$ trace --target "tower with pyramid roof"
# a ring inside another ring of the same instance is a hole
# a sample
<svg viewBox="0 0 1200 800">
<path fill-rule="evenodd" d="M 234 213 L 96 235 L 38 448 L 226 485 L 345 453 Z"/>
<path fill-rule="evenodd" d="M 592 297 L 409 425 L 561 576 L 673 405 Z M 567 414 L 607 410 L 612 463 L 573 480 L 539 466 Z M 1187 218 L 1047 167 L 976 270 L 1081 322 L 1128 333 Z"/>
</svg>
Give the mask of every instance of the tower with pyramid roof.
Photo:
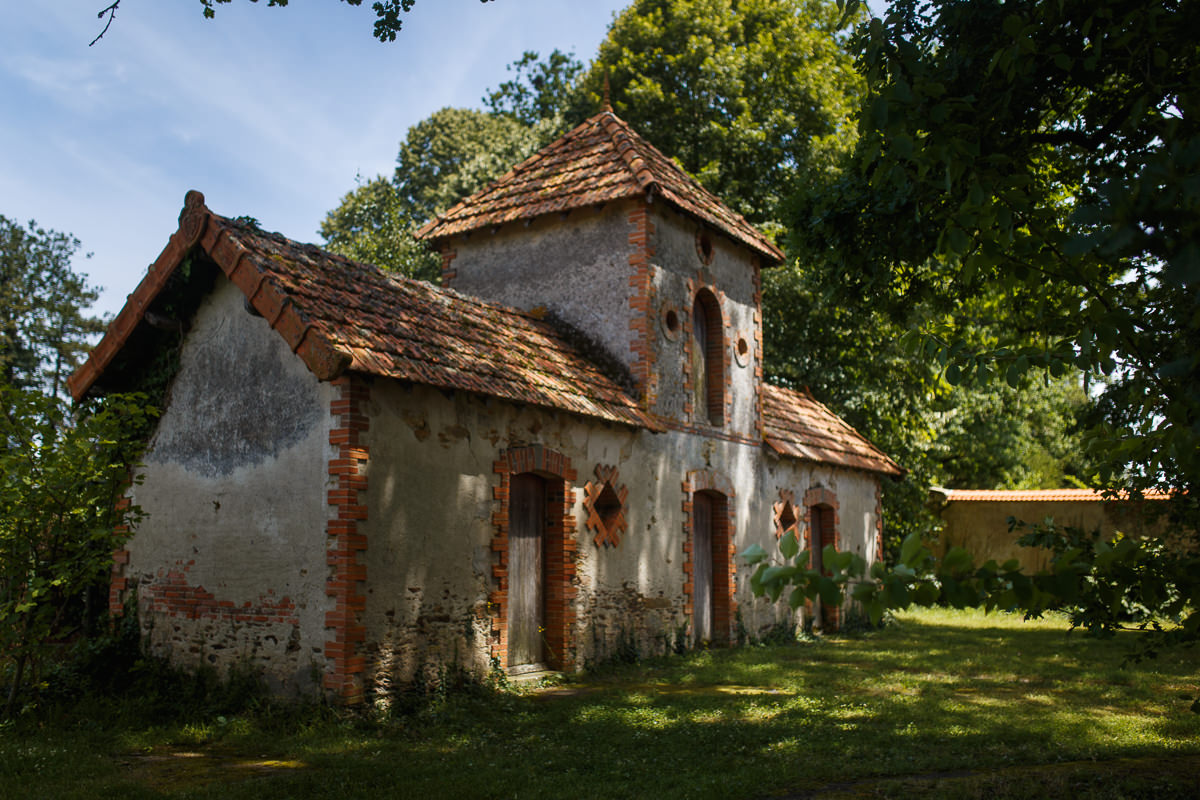
<svg viewBox="0 0 1200 800">
<path fill-rule="evenodd" d="M 575 328 L 627 371 L 641 406 L 669 427 L 761 441 L 761 328 L 760 269 L 778 264 L 783 257 L 778 247 L 689 176 L 608 109 L 582 123 L 517 166 L 490 186 L 456 205 L 421 229 L 419 236 L 433 243 L 442 254 L 444 286 L 522 309 L 545 312 Z"/>
</svg>

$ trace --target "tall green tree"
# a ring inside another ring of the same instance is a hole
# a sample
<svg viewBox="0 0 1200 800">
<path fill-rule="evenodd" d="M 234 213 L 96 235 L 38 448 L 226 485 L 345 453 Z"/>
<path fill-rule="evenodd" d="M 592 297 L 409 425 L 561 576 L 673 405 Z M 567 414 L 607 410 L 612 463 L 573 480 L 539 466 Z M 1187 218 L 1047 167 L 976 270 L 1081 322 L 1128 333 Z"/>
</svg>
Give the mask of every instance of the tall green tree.
<svg viewBox="0 0 1200 800">
<path fill-rule="evenodd" d="M 40 228 L 33 221 L 24 227 L 0 215 L 0 647 L 0 669 L 8 688 L 3 715 L 10 716 L 21 693 L 54 640 L 82 624 L 87 593 L 104 582 L 111 565 L 111 554 L 121 533 L 137 519 L 137 508 L 117 503 L 119 489 L 129 481 L 129 468 L 141 444 L 150 411 L 134 399 L 113 397 L 86 409 L 71 409 L 63 393 L 65 379 L 84 357 L 90 337 L 102 330 L 102 322 L 83 311 L 98 294 L 70 265 L 80 242 L 70 235 Z"/>
<path fill-rule="evenodd" d="M 486 185 L 545 144 L 556 134 L 558 122 L 551 118 L 530 127 L 509 114 L 445 107 L 410 128 L 400 145 L 393 177 L 378 176 L 362 184 L 345 196 L 340 205 L 329 213 L 319 229 L 331 250 L 409 276 L 432 280 L 438 277 L 439 262 L 422 243 L 413 241 L 413 231 L 440 212 Z"/>
<path fill-rule="evenodd" d="M 486 185 L 550 140 L 555 131 L 545 130 L 536 123 L 530 126 L 507 114 L 496 114 L 472 109 L 444 108 L 411 127 L 400 145 L 394 178 L 403 212 L 412 219 L 423 222 Z"/>
<path fill-rule="evenodd" d="M 837 167 L 839 154 L 852 147 L 855 135 L 853 121 L 863 84 L 843 43 L 848 30 L 835 4 L 822 0 L 636 0 L 614 22 L 582 82 L 573 113 L 578 119 L 598 110 L 607 83 L 614 110 L 659 149 L 678 160 L 682 167 L 752 222 L 780 223 L 779 203 Z"/>
<path fill-rule="evenodd" d="M 555 48 L 544 60 L 537 51 L 528 51 L 506 68 L 515 75 L 489 92 L 482 100 L 491 113 L 506 115 L 527 126 L 535 126 L 562 116 L 576 99 L 578 79 L 583 71 L 583 64 L 576 59 L 573 53 L 565 54 Z"/>
<path fill-rule="evenodd" d="M 1154 488 L 1172 493 L 1167 523 L 1184 538 L 1200 529 L 1200 176 L 1200 52 L 1191 33 L 1200 23 L 1200 8 L 1193 3 L 1048 0 L 896 0 L 886 16 L 860 28 L 856 41 L 870 96 L 854 161 L 832 193 L 807 204 L 792 234 L 835 266 L 841 298 L 877 297 L 892 317 L 917 304 L 935 310 L 911 342 L 913 355 L 936 363 L 949 383 L 1020 383 L 1033 373 L 1101 380 L 1104 394 L 1086 438 L 1095 469 L 1093 486 L 1135 495 Z M 853 592 L 873 613 L 915 602 L 1042 610 L 1065 607 L 1075 624 L 1106 635 L 1133 622 L 1160 635 L 1138 640 L 1149 645 L 1200 639 L 1200 549 L 1153 540 L 1098 541 L 1084 532 L 1049 528 L 1035 531 L 1031 540 L 1053 546 L 1052 568 L 1047 574 L 1022 575 L 1014 563 L 975 565 L 970 554 L 956 547 L 938 564 L 916 535 L 905 539 L 895 570 L 877 568 Z M 789 585 L 794 599 L 819 594 L 836 599 L 837 583 L 863 578 L 862 565 L 843 558 L 834 577 L 808 574 L 794 542 L 780 553 L 788 564 L 768 568 L 765 553 L 754 553 L 756 589 L 776 598 Z M 978 337 L 972 323 L 981 309 L 1000 322 Z"/>
<path fill-rule="evenodd" d="M 399 193 L 393 181 L 383 176 L 377 176 L 369 181 L 360 181 L 358 186 L 343 197 L 339 206 L 328 213 L 319 228 L 329 250 L 355 260 L 376 265 L 384 269 L 410 277 L 431 281 L 439 279 L 440 259 L 413 236 L 420 225 L 403 211 Z"/>
<path fill-rule="evenodd" d="M 901 2 L 862 29 L 859 43 L 871 93 L 854 170 L 796 227 L 809 247 L 821 249 L 837 266 L 849 292 L 896 297 L 898 304 L 933 303 L 948 322 L 926 326 L 918 345 L 944 365 L 950 382 L 997 379 L 1015 384 L 1031 369 L 1042 368 L 1057 376 L 1077 369 L 1105 382 L 1109 420 L 1094 430 L 1107 454 L 1099 476 L 1108 488 L 1179 490 L 1194 503 L 1200 483 L 1200 244 L 1200 135 L 1195 118 L 1200 97 L 1200 53 L 1188 33 L 1200 20 L 1196 5 L 1168 0 L 1132 6 L 1119 2 Z M 971 341 L 969 317 L 980 295 L 1003 299 L 997 315 L 1013 321 L 990 342 Z"/>
<path fill-rule="evenodd" d="M 103 331 L 104 325 L 100 319 L 86 314 L 84 309 L 98 298 L 98 290 L 87 283 L 87 276 L 74 272 L 71 262 L 80 245 L 79 241 L 70 235 L 40 228 L 32 221 L 25 227 L 0 214 L 0 381 L 13 387 L 39 389 L 55 397 L 63 391 L 66 378 L 82 360 L 88 350 L 90 337 Z"/>
<path fill-rule="evenodd" d="M 0 386 L 0 503 L 0 663 L 8 690 L 1 717 L 11 717 L 22 690 L 32 683 L 40 663 L 54 648 L 54 642 L 83 624 L 81 601 L 93 587 L 104 585 L 112 568 L 112 553 L 141 515 L 138 507 L 115 502 L 121 490 L 130 480 L 130 466 L 139 453 L 150 412 L 138 398 L 113 397 L 86 413 L 73 415 L 60 399 L 33 391 Z"/>
</svg>

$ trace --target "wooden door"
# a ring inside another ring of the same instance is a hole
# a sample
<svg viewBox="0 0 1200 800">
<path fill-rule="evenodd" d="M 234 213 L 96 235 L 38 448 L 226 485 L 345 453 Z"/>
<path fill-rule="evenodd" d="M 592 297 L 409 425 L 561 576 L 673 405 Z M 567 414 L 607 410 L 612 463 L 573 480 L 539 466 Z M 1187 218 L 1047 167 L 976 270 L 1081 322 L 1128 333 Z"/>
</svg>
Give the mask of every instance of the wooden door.
<svg viewBox="0 0 1200 800">
<path fill-rule="evenodd" d="M 537 665 L 543 663 L 544 591 L 543 546 L 545 519 L 545 485 L 542 479 L 530 473 L 514 475 L 510 480 L 508 567 L 508 666 Z"/>
<path fill-rule="evenodd" d="M 810 524 L 811 528 L 810 541 L 812 569 L 824 574 L 830 574 L 831 570 L 827 569 L 823 564 L 824 548 L 829 545 L 836 545 L 836 535 L 833 510 L 830 506 L 821 505 L 810 508 Z M 822 630 L 836 627 L 836 608 L 826 608 L 818 595 L 813 601 L 813 630 Z"/>
<path fill-rule="evenodd" d="M 692 571 L 693 587 L 693 621 L 696 641 L 711 641 L 713 636 L 713 549 L 712 545 L 713 503 L 712 498 L 703 493 L 695 493 L 693 497 L 692 507 L 693 511 Z"/>
</svg>

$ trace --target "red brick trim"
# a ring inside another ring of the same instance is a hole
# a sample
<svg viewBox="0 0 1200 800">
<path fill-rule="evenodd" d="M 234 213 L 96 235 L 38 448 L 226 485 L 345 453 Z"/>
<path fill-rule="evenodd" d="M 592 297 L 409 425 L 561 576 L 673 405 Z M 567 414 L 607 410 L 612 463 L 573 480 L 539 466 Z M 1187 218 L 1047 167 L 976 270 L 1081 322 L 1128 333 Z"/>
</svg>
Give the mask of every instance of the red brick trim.
<svg viewBox="0 0 1200 800">
<path fill-rule="evenodd" d="M 366 633 L 361 619 L 366 602 L 362 587 L 366 579 L 366 567 L 358 558 L 367 548 L 366 536 L 359 525 L 367 520 L 367 507 L 363 501 L 368 479 L 369 449 L 365 441 L 369 423 L 366 409 L 369 399 L 369 386 L 361 376 L 347 375 L 332 382 L 338 394 L 331 402 L 331 413 L 335 420 L 328 441 L 338 450 L 329 463 L 328 471 L 333 484 L 326 499 L 333 513 L 327 524 L 327 566 L 326 595 L 334 599 L 334 609 L 326 614 L 325 626 L 330 638 L 325 643 L 327 665 L 323 685 L 345 703 L 362 701 L 365 659 L 361 649 Z"/>
<path fill-rule="evenodd" d="M 803 499 L 804 513 L 804 534 L 803 547 L 810 552 L 809 568 L 812 567 L 812 549 L 823 544 L 812 542 L 812 535 L 814 520 L 814 513 L 820 513 L 823 508 L 829 509 L 828 514 L 832 517 L 833 537 L 833 545 L 836 551 L 841 551 L 839 504 L 835 491 L 822 486 L 807 489 Z M 842 609 L 838 608 L 824 608 L 824 621 L 825 626 L 836 630 L 840 625 Z M 806 612 L 811 613 L 812 601 L 806 601 Z"/>
<path fill-rule="evenodd" d="M 548 661 L 551 668 L 566 671 L 575 667 L 576 653 L 575 631 L 576 615 L 574 601 L 578 593 L 576 520 L 572 513 L 575 500 L 573 484 L 578 476 L 567 456 L 539 445 L 508 448 L 493 465 L 493 471 L 500 479 L 492 494 L 498 506 L 493 513 L 494 534 L 492 540 L 494 590 L 490 593 L 488 606 L 491 625 L 490 656 L 501 666 L 507 666 L 508 648 L 507 614 L 508 598 L 509 493 L 511 476 L 532 471 L 546 479 L 547 528 L 544 543 L 545 601 L 544 622 Z"/>
<path fill-rule="evenodd" d="M 625 514 L 628 491 L 627 486 L 617 484 L 619 473 L 617 467 L 597 464 L 595 468 L 596 482 L 590 481 L 585 485 L 583 506 L 586 514 L 585 527 L 595 532 L 594 543 L 598 548 L 605 545 L 615 547 L 619 546 L 621 533 L 628 529 Z M 619 507 L 606 520 L 597 506 L 605 490 L 609 486 L 619 502 Z"/>
<path fill-rule="evenodd" d="M 698 492 L 708 492 L 720 500 L 713 508 L 712 562 L 713 580 L 713 625 L 714 639 L 719 642 L 731 641 L 736 613 L 736 564 L 735 543 L 736 525 L 733 501 L 736 495 L 733 485 L 727 476 L 713 470 L 690 470 L 682 484 L 683 498 L 683 530 L 685 615 L 690 628 L 693 622 L 695 589 L 694 578 L 693 496 Z"/>
<path fill-rule="evenodd" d="M 651 262 L 654 256 L 653 238 L 655 229 L 650 217 L 648 202 L 641 202 L 636 204 L 629 214 L 628 221 L 632 228 L 627 242 L 634 248 L 629 257 L 629 265 L 633 268 L 627 283 L 632 290 L 629 300 L 631 314 L 629 328 L 634 334 L 630 347 L 633 356 L 631 371 L 637 387 L 642 408 L 652 409 L 656 401 L 658 392 L 652 320 L 655 306 L 652 276 L 653 268 Z"/>
<path fill-rule="evenodd" d="M 684 317 L 683 332 L 685 340 L 685 349 L 682 368 L 684 377 L 684 417 L 710 430 L 727 428 L 732 418 L 732 350 L 730 346 L 734 334 L 730 317 L 726 312 L 725 294 L 717 287 L 711 274 L 706 270 L 701 270 L 687 284 L 687 297 L 691 298 L 692 303 Z M 720 382 L 710 382 L 708 388 L 708 402 L 710 407 L 715 404 L 719 405 L 722 417 L 718 424 L 709 424 L 706 415 L 701 416 L 692 401 L 693 391 L 692 359 L 693 337 L 693 312 L 700 293 L 707 291 L 719 317 L 720 337 L 710 337 L 706 359 L 717 357 L 723 371 Z"/>
<path fill-rule="evenodd" d="M 450 288 L 454 279 L 456 278 L 457 272 L 453 266 L 453 262 L 458 252 L 451 246 L 450 240 L 446 240 L 441 243 L 438 251 L 442 259 L 441 272 L 441 286 L 444 288 Z"/>
<path fill-rule="evenodd" d="M 759 257 L 754 256 L 751 261 L 754 292 L 753 296 L 754 308 L 753 316 L 754 332 L 753 336 L 754 382 L 754 433 L 760 440 L 764 437 L 763 416 L 762 412 L 763 400 L 763 359 L 764 355 L 762 313 L 761 271 Z"/>
<path fill-rule="evenodd" d="M 113 534 L 114 540 L 120 543 L 120 547 L 113 550 L 109 594 L 109 612 L 112 617 L 119 617 L 123 615 L 124 607 L 125 593 L 129 587 L 126 573 L 131 554 L 125 545 L 131 533 L 131 527 L 124 522 L 114 527 Z M 126 511 L 132 504 L 131 498 L 124 494 L 116 501 L 116 509 L 119 515 Z"/>
</svg>

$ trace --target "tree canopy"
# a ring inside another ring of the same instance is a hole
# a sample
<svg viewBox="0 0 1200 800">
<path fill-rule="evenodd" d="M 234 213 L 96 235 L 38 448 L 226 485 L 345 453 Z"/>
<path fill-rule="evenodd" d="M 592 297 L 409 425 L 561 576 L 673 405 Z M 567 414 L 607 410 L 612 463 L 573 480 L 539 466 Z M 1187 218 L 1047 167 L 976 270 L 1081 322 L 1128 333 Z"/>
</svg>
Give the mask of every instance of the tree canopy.
<svg viewBox="0 0 1200 800">
<path fill-rule="evenodd" d="M 381 42 L 390 42 L 395 40 L 403 25 L 402 14 L 410 11 L 415 4 L 415 0 L 375 0 L 371 6 L 376 16 L 373 32 L 374 37 Z M 212 19 L 215 15 L 215 5 L 231 3 L 233 0 L 201 0 L 204 17 Z M 289 0 L 268 0 L 268 6 L 287 7 Z M 340 0 L 352 6 L 361 6 L 364 0 Z M 484 3 L 490 0 L 479 0 Z M 249 0 L 254 3 L 259 0 Z"/>
<path fill-rule="evenodd" d="M 104 325 L 100 319 L 86 314 L 83 310 L 98 298 L 98 290 L 87 283 L 87 276 L 73 271 L 71 260 L 81 244 L 73 236 L 41 228 L 32 220 L 25 227 L 0 214 L 0 382 L 18 388 L 39 389 L 55 397 L 63 390 L 66 378 L 81 361 L 89 348 L 89 337 L 103 331 Z"/>
<path fill-rule="evenodd" d="M 129 468 L 141 444 L 150 411 L 137 399 L 113 397 L 85 408 L 71 409 L 63 391 L 66 377 L 80 363 L 89 346 L 89 338 L 103 329 L 103 323 L 83 310 L 98 294 L 70 264 L 80 244 L 73 236 L 38 227 L 34 221 L 24 227 L 0 215 L 0 476 L 0 665 L 12 678 L 2 716 L 10 716 L 20 691 L 29 681 L 29 672 L 51 648 L 50 640 L 84 624 L 89 593 L 108 577 L 114 544 L 137 518 L 137 508 L 117 502 L 118 491 L 130 480 Z"/>
<path fill-rule="evenodd" d="M 1032 613 L 1066 607 L 1075 623 L 1104 634 L 1131 623 L 1153 627 L 1171 641 L 1194 641 L 1200 634 L 1200 552 L 1185 543 L 1200 529 L 1197 494 L 1200 483 L 1200 261 L 1196 234 L 1200 208 L 1200 141 L 1194 117 L 1200 94 L 1200 53 L 1190 34 L 1200 20 L 1196 5 L 1166 0 L 1146 4 L 972 0 L 896 0 L 886 16 L 859 27 L 855 42 L 868 93 L 853 161 L 830 193 L 801 198 L 792 228 L 795 244 L 820 254 L 838 277 L 829 296 L 836 301 L 873 303 L 892 319 L 906 319 L 915 306 L 931 309 L 910 341 L 912 354 L 936 365 L 949 384 L 1019 386 L 1031 376 L 1084 376 L 1103 392 L 1084 438 L 1095 486 L 1115 492 L 1167 491 L 1173 496 L 1168 521 L 1184 543 L 1169 549 L 1159 540 L 1102 542 L 1082 531 L 1036 528 L 1029 542 L 1054 547 L 1051 572 L 1027 577 L 1013 565 L 977 564 L 959 547 L 937 564 L 916 535 L 905 538 L 895 570 L 875 569 L 866 581 L 861 563 L 842 557 L 833 576 L 811 574 L 793 542 L 781 553 L 791 564 L 768 566 L 764 553 L 747 554 L 759 566 L 755 588 L 775 598 L 790 584 L 795 598 L 836 595 L 836 582 L 859 581 L 853 595 L 874 614 L 912 602 L 1020 608 Z"/>
<path fill-rule="evenodd" d="M 440 212 L 486 185 L 550 140 L 557 129 L 556 117 L 533 125 L 522 124 L 512 114 L 455 108 L 442 108 L 409 129 L 399 148 L 396 168 L 392 177 L 379 176 L 362 183 L 344 196 L 339 206 L 328 213 L 319 230 L 330 250 L 404 275 L 430 280 L 438 278 L 439 261 L 424 244 L 413 240 L 414 231 Z"/>
<path fill-rule="evenodd" d="M 1200 19 L 1195 5 L 1167 0 L 1133 7 L 1117 2 L 901 2 L 863 28 L 858 39 L 870 97 L 853 168 L 795 229 L 804 244 L 835 260 L 847 292 L 895 298 L 896 304 L 930 303 L 946 313 L 946 321 L 927 325 L 917 346 L 944 366 L 949 382 L 1001 378 L 1014 385 L 1029 369 L 1044 368 L 1054 376 L 1081 369 L 1103 384 L 1108 419 L 1094 429 L 1109 451 L 1100 476 L 1110 487 L 1188 491 L 1194 498 L 1200 473 L 1200 348 L 1200 307 L 1195 285 L 1199 279 L 1200 141 L 1193 116 L 1200 97 L 1200 54 L 1187 33 Z M 992 310 L 995 339 L 979 342 L 968 336 L 977 297 L 988 292 L 1001 302 Z"/>
<path fill-rule="evenodd" d="M 837 167 L 838 155 L 853 146 L 853 119 L 863 85 L 844 46 L 845 26 L 835 5 L 822 0 L 637 0 L 617 17 L 582 81 L 576 102 L 592 113 L 599 107 L 607 81 L 614 111 L 748 220 L 758 224 L 781 221 L 778 210 L 781 201 Z"/>
</svg>

